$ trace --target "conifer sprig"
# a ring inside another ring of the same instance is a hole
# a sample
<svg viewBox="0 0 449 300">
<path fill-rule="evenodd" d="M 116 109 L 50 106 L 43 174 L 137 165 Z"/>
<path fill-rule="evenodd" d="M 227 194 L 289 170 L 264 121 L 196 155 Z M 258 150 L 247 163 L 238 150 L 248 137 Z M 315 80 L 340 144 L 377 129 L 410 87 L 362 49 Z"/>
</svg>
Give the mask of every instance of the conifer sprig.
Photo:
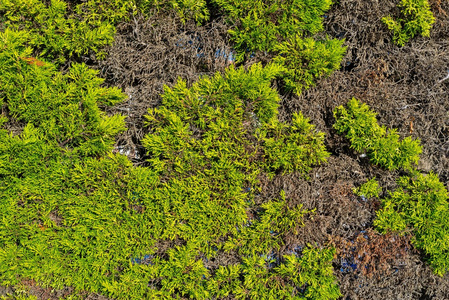
<svg viewBox="0 0 449 300">
<path fill-rule="evenodd" d="M 398 5 L 401 9 L 403 17 L 395 20 L 393 17 L 389 16 L 382 18 L 383 23 L 387 25 L 388 29 L 393 31 L 393 41 L 400 46 L 404 46 L 409 40 L 420 34 L 425 37 L 430 37 L 430 30 L 435 20 L 428 1 L 426 0 L 401 0 L 401 3 Z"/>
<path fill-rule="evenodd" d="M 298 34 L 288 40 L 273 47 L 277 54 L 274 58 L 273 61 L 285 67 L 286 70 L 284 74 L 283 79 L 288 89 L 292 90 L 299 95 L 301 91 L 315 85 L 316 81 L 323 76 L 327 76 L 340 67 L 341 61 L 346 52 L 346 47 L 343 46 L 344 40 L 332 39 L 327 38 L 323 41 L 317 41 L 310 37 L 304 38 Z"/>
<path fill-rule="evenodd" d="M 115 135 L 124 130 L 124 117 L 119 115 L 108 117 L 98 108 L 98 104 L 107 105 L 112 105 L 124 100 L 126 96 L 118 88 L 105 88 L 101 87 L 103 80 L 95 75 L 99 72 L 88 68 L 83 64 L 74 64 L 68 73 L 63 75 L 56 70 L 56 66 L 47 61 L 43 65 L 31 64 L 23 58 L 31 56 L 31 49 L 23 45 L 28 35 L 24 32 L 18 32 L 7 29 L 4 33 L 0 33 L 0 48 L 7 48 L 7 51 L 0 52 L 0 82 L 3 83 L 0 92 L 9 111 L 11 116 L 19 120 L 32 124 L 40 130 L 48 141 L 56 142 L 62 147 L 69 149 L 76 149 L 83 155 L 94 155 L 103 154 L 112 149 Z"/>
<path fill-rule="evenodd" d="M 377 122 L 376 113 L 370 110 L 367 105 L 354 98 L 348 102 L 346 107 L 342 106 L 337 107 L 334 111 L 334 115 L 336 122 L 334 126 L 338 133 L 345 134 L 351 143 L 351 148 L 358 152 L 365 152 L 373 163 L 391 170 L 402 168 L 410 169 L 413 165 L 418 163 L 419 156 L 422 152 L 422 148 L 419 140 L 413 140 L 409 136 L 399 142 L 399 136 L 394 128 L 389 130 L 384 126 L 380 126 Z"/>
</svg>

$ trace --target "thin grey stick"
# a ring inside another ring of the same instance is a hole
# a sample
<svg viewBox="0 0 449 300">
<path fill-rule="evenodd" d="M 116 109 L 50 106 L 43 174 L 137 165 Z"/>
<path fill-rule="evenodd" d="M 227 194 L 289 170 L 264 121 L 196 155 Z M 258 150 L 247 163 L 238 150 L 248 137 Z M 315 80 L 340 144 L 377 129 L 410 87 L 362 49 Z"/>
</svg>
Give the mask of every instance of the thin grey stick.
<svg viewBox="0 0 449 300">
<path fill-rule="evenodd" d="M 438 81 L 437 83 L 440 83 L 448 79 L 449 79 L 449 71 L 448 69 L 448 73 L 446 77 Z"/>
</svg>

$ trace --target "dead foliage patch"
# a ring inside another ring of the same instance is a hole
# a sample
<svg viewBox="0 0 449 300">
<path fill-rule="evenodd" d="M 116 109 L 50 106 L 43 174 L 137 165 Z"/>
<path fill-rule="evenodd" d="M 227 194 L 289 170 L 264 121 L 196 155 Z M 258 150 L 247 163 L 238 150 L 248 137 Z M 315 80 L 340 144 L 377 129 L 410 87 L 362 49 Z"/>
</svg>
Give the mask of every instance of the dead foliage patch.
<svg viewBox="0 0 449 300">
<path fill-rule="evenodd" d="M 341 260 L 344 260 L 346 265 L 342 265 L 341 269 L 349 267 L 350 271 L 360 274 L 369 278 L 375 277 L 379 278 L 387 272 L 397 272 L 399 268 L 404 266 L 406 258 L 413 248 L 410 243 L 411 235 L 401 236 L 393 234 L 382 235 L 370 228 L 360 232 L 355 238 L 350 240 L 339 237 L 335 237 L 329 236 L 329 241 L 337 250 L 337 254 Z"/>
</svg>

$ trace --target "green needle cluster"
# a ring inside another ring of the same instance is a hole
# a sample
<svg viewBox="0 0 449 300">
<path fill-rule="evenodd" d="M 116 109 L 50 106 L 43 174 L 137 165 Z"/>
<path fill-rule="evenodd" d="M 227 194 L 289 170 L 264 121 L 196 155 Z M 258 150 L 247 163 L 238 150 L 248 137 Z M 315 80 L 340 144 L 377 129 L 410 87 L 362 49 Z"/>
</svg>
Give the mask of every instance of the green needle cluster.
<svg viewBox="0 0 449 300">
<path fill-rule="evenodd" d="M 399 5 L 403 17 L 395 20 L 390 16 L 382 18 L 383 23 L 387 25 L 388 29 L 393 31 L 393 40 L 398 46 L 403 46 L 411 39 L 417 35 L 420 34 L 425 37 L 430 37 L 430 30 L 435 20 L 429 4 L 428 0 L 402 0 Z"/>
<path fill-rule="evenodd" d="M 400 137 L 396 129 L 388 129 L 384 126 L 380 126 L 377 121 L 375 112 L 371 111 L 367 105 L 354 98 L 347 103 L 346 107 L 342 106 L 335 108 L 334 115 L 336 122 L 334 126 L 338 133 L 345 134 L 351 143 L 351 148 L 358 152 L 365 152 L 373 163 L 388 169 L 393 170 L 400 168 L 410 169 L 413 165 L 418 163 L 419 156 L 422 152 L 422 148 L 418 139 L 414 141 L 411 137 L 407 137 L 400 141 Z"/>
</svg>

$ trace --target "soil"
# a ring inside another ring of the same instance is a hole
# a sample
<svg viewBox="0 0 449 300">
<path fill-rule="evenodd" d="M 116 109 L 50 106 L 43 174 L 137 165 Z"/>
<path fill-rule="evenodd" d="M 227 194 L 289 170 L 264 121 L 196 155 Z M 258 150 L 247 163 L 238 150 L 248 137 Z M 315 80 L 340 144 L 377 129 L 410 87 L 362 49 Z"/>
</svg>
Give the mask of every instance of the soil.
<svg viewBox="0 0 449 300">
<path fill-rule="evenodd" d="M 298 96 L 290 93 L 282 95 L 280 114 L 281 120 L 289 120 L 293 112 L 300 111 L 321 131 L 326 134 L 326 146 L 331 155 L 327 163 L 313 169 L 308 180 L 296 174 L 278 176 L 272 181 L 261 175 L 262 191 L 257 197 L 260 202 L 278 196 L 282 188 L 291 206 L 302 204 L 305 209 L 316 209 L 315 216 L 309 218 L 297 234 L 285 237 L 285 245 L 277 255 L 285 254 L 300 246 L 309 244 L 323 246 L 332 243 L 340 250 L 333 262 L 334 270 L 344 299 L 417 299 L 449 300 L 449 272 L 442 278 L 434 275 L 426 263 L 423 254 L 412 248 L 406 238 L 395 236 L 381 236 L 371 230 L 380 203 L 372 198 L 364 200 L 351 193 L 353 188 L 376 176 L 382 188 L 382 197 L 395 188 L 395 180 L 401 175 L 400 171 L 386 171 L 369 163 L 367 159 L 350 149 L 348 141 L 333 129 L 333 110 L 354 97 L 366 103 L 376 112 L 380 124 L 397 130 L 402 137 L 410 136 L 421 139 L 423 150 L 418 168 L 425 173 L 433 171 L 449 188 L 449 80 L 441 81 L 449 72 L 449 1 L 439 0 L 430 1 L 436 19 L 430 38 L 416 37 L 401 48 L 393 44 L 391 34 L 381 20 L 386 15 L 399 16 L 396 0 L 339 0 L 324 17 L 325 31 L 320 35 L 343 39 L 348 49 L 341 68 Z M 201 28 L 191 21 L 184 24 L 173 15 L 157 15 L 147 20 L 140 16 L 118 26 L 114 44 L 107 49 L 109 56 L 103 61 L 85 58 L 91 67 L 98 69 L 107 86 L 119 86 L 130 98 L 120 105 L 106 109 L 109 114 L 120 113 L 126 115 L 128 130 L 117 139 L 117 145 L 127 150 L 135 165 L 145 165 L 145 151 L 139 142 L 146 133 L 143 116 L 148 110 L 160 104 L 164 84 L 171 86 L 180 78 L 191 84 L 201 76 L 224 70 L 231 62 L 223 57 L 215 57 L 216 49 L 224 49 L 227 54 L 233 49 L 226 32 L 230 27 L 219 16 Z M 364 256 L 355 269 L 348 252 L 364 250 Z M 42 299 L 58 299 L 60 292 L 47 293 L 42 288 L 34 294 Z M 269 59 L 262 53 L 257 53 L 247 64 Z M 216 265 L 235 263 L 233 257 L 223 257 Z M 86 295 L 87 299 L 106 299 L 99 296 Z M 359 267 L 365 267 L 371 270 L 368 275 Z M 386 253 L 385 259 L 379 256 Z"/>
</svg>

